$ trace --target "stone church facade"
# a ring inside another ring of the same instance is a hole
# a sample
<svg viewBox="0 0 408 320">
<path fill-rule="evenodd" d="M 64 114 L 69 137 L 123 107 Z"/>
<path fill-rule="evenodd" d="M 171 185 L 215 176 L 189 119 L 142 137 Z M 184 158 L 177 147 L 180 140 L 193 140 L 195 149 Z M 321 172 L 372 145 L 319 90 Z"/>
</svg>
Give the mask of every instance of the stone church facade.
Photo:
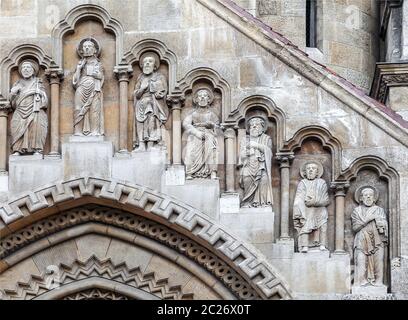
<svg viewBox="0 0 408 320">
<path fill-rule="evenodd" d="M 154 0 L 96 1 L 1 0 L 0 5 L 0 199 L 0 299 L 172 299 L 408 299 L 408 168 L 407 59 L 408 1 L 296 0 Z"/>
</svg>

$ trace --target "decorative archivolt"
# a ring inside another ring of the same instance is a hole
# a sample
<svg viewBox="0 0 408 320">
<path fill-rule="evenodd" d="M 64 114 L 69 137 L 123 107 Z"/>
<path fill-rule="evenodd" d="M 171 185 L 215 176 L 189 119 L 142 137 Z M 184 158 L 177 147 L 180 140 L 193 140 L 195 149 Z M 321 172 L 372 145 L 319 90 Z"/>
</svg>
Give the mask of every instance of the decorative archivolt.
<svg viewBox="0 0 408 320">
<path fill-rule="evenodd" d="M 159 56 L 160 60 L 165 61 L 169 68 L 169 91 L 170 93 L 174 91 L 176 86 L 177 64 L 177 58 L 175 54 L 162 42 L 158 40 L 154 39 L 145 39 L 135 44 L 124 56 L 121 63 L 131 66 L 137 62 L 140 61 L 140 57 L 146 52 L 155 52 Z"/>
<path fill-rule="evenodd" d="M 193 84 L 200 80 L 205 80 L 211 83 L 214 89 L 218 89 L 222 95 L 222 118 L 224 121 L 229 114 L 231 110 L 231 89 L 229 85 L 226 80 L 224 80 L 218 72 L 210 68 L 206 67 L 199 67 L 201 68 L 196 68 L 188 72 L 182 79 L 178 81 L 176 91 L 178 92 L 185 93 L 193 89 Z"/>
<path fill-rule="evenodd" d="M 76 7 L 69 11 L 64 19 L 57 24 L 52 31 L 53 47 L 53 51 L 52 55 L 54 58 L 57 65 L 62 67 L 63 63 L 63 39 L 66 34 L 74 31 L 76 24 L 85 18 L 90 19 L 94 19 L 102 23 L 104 29 L 114 33 L 116 40 L 116 64 L 119 65 L 123 56 L 123 52 L 124 30 L 120 22 L 112 17 L 107 10 L 97 5 L 91 4 L 85 4 Z"/>
<path fill-rule="evenodd" d="M 114 208 L 119 208 L 135 215 L 145 215 L 151 220 L 166 224 L 170 228 L 175 228 L 182 234 L 220 257 L 249 283 L 253 284 L 259 294 L 265 298 L 290 298 L 291 296 L 286 284 L 274 269 L 262 258 L 258 254 L 255 248 L 238 240 L 222 226 L 207 216 L 188 205 L 180 202 L 173 198 L 144 187 L 119 182 L 93 178 L 80 178 L 35 191 L 4 204 L 0 209 L 0 216 L 7 227 L 0 221 L 0 231 L 5 238 L 10 234 L 10 229 L 23 228 L 43 218 L 60 212 L 61 208 L 67 209 L 77 207 L 83 203 L 108 204 Z"/>
<path fill-rule="evenodd" d="M 340 141 L 334 137 L 332 135 L 327 129 L 319 126 L 307 126 L 302 128 L 295 133 L 293 137 L 286 142 L 282 150 L 286 151 L 293 152 L 301 147 L 304 141 L 308 139 L 318 139 L 322 143 L 323 147 L 327 148 L 331 151 L 332 159 L 332 181 L 337 180 L 341 173 L 341 155 L 342 149 Z"/>
<path fill-rule="evenodd" d="M 36 45 L 32 44 L 24 44 L 16 47 L 10 52 L 8 56 L 1 61 L 0 66 L 0 75 L 1 79 L 0 90 L 0 99 L 7 99 L 9 93 L 10 87 L 10 80 L 11 70 L 16 67 L 25 58 L 34 58 L 38 62 L 40 66 L 46 69 L 50 69 L 51 67 L 55 67 L 55 64 L 50 56 L 40 47 Z"/>
<path fill-rule="evenodd" d="M 40 276 L 33 276 L 26 282 L 18 282 L 14 290 L 4 290 L 1 299 L 6 300 L 27 300 L 36 299 L 40 300 L 49 299 L 71 299 L 75 296 L 82 296 L 86 290 L 102 290 L 102 295 L 119 296 L 129 299 L 143 299 L 188 300 L 193 298 L 193 293 L 184 293 L 180 286 L 170 286 L 167 279 L 158 279 L 153 272 L 145 274 L 138 268 L 131 269 L 124 263 L 116 265 L 109 259 L 101 260 L 92 255 L 88 260 L 84 261 L 76 260 L 70 265 L 60 264 L 55 273 L 46 272 Z M 88 292 L 88 298 L 93 298 Z"/>
<path fill-rule="evenodd" d="M 374 156 L 363 156 L 353 161 L 347 169 L 343 171 L 339 179 L 340 180 L 349 183 L 357 178 L 358 174 L 363 170 L 372 170 L 377 174 L 379 178 L 387 181 L 388 187 L 388 198 L 389 206 L 388 210 L 390 229 L 391 230 L 389 239 L 390 245 L 390 251 L 391 259 L 400 256 L 400 210 L 399 197 L 400 193 L 399 182 L 399 176 L 396 170 L 391 167 L 381 158 Z"/>
</svg>

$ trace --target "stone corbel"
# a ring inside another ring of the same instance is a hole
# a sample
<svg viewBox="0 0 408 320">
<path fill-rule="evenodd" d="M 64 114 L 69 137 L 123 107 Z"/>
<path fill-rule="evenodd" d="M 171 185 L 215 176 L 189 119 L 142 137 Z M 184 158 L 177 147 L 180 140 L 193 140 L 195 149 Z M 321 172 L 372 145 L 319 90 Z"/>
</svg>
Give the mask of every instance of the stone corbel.
<svg viewBox="0 0 408 320">
<path fill-rule="evenodd" d="M 335 196 L 335 254 L 345 254 L 344 245 L 344 235 L 345 223 L 344 219 L 345 213 L 345 199 L 347 190 L 351 184 L 345 181 L 337 181 L 331 183 L 331 189 L 334 190 Z"/>
<path fill-rule="evenodd" d="M 60 83 L 63 78 L 64 74 L 63 70 L 58 67 L 52 67 L 47 69 L 45 73 L 47 77 L 50 84 L 51 91 L 51 95 L 50 99 L 51 103 L 50 120 L 50 152 L 49 156 L 54 157 L 60 157 L 59 146 L 59 126 L 60 118 L 59 114 L 60 108 Z"/>
<path fill-rule="evenodd" d="M 295 158 L 293 152 L 280 152 L 276 154 L 276 159 L 280 164 L 281 188 L 280 192 L 281 196 L 281 218 L 280 222 L 281 226 L 280 235 L 279 241 L 287 241 L 291 240 L 289 233 L 289 210 L 290 206 L 289 202 L 290 174 L 291 161 Z"/>
<path fill-rule="evenodd" d="M 175 94 L 167 96 L 167 103 L 172 112 L 172 164 L 176 166 L 182 165 L 182 160 L 181 162 L 182 154 L 182 131 L 181 114 L 181 110 L 184 105 L 185 98 L 183 94 Z"/>
<path fill-rule="evenodd" d="M 120 102 L 119 111 L 120 117 L 119 140 L 119 153 L 126 154 L 129 152 L 128 149 L 128 95 L 129 81 L 133 74 L 133 70 L 131 66 L 126 64 L 115 66 L 114 71 L 119 83 L 119 98 Z"/>
</svg>

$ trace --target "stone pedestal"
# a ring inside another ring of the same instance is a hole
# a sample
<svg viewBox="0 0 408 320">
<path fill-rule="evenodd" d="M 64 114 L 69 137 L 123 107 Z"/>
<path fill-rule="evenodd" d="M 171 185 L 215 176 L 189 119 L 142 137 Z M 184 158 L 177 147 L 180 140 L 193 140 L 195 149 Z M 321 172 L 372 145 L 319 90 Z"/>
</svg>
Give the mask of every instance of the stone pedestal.
<svg viewBox="0 0 408 320">
<path fill-rule="evenodd" d="M 165 171 L 163 184 L 167 186 L 180 186 L 185 184 L 185 169 L 184 165 L 170 165 Z"/>
<path fill-rule="evenodd" d="M 164 173 L 167 159 L 165 150 L 158 149 L 158 150 L 134 152 L 128 154 L 116 155 L 113 159 L 112 178 L 115 179 L 126 181 L 151 188 L 158 191 L 161 191 L 161 180 Z"/>
<path fill-rule="evenodd" d="M 351 272 L 350 263 L 350 257 L 348 254 L 340 255 L 330 255 L 329 251 L 311 251 L 307 253 L 295 253 L 293 257 L 291 276 L 291 287 L 293 291 L 301 293 L 309 293 L 318 294 L 323 297 L 335 293 L 350 293 L 350 276 Z"/>
<path fill-rule="evenodd" d="M 220 213 L 220 222 L 234 232 L 237 237 L 245 241 L 247 241 L 253 244 L 272 244 L 274 240 L 274 213 L 271 207 L 265 207 L 261 208 L 241 208 L 238 213 Z"/>
<path fill-rule="evenodd" d="M 111 178 L 112 168 L 113 147 L 112 143 L 103 141 L 103 136 L 93 137 L 71 136 L 68 143 L 62 143 L 62 155 L 64 171 L 64 179 L 68 179 L 76 177 L 84 177 L 86 176 L 102 178 Z"/>
<path fill-rule="evenodd" d="M 239 194 L 237 193 L 223 193 L 220 198 L 220 214 L 239 213 L 240 207 L 240 203 Z"/>
<path fill-rule="evenodd" d="M 62 160 L 58 158 L 49 158 L 43 159 L 42 155 L 15 156 L 11 155 L 9 159 L 9 190 L 10 194 L 16 194 L 37 188 L 48 184 L 55 183 L 63 179 L 63 171 Z"/>
<path fill-rule="evenodd" d="M 378 296 L 382 296 L 387 294 L 387 287 L 385 286 L 376 286 L 369 285 L 365 286 L 353 286 L 352 289 L 352 294 L 355 295 L 359 295 Z"/>
<path fill-rule="evenodd" d="M 166 186 L 164 183 L 162 186 L 162 192 L 168 195 L 174 196 L 176 198 L 188 204 L 215 219 L 218 219 L 219 205 L 219 201 L 220 187 L 218 179 L 210 180 L 212 179 L 196 179 L 192 180 L 186 180 L 185 185 L 179 186 Z"/>
</svg>

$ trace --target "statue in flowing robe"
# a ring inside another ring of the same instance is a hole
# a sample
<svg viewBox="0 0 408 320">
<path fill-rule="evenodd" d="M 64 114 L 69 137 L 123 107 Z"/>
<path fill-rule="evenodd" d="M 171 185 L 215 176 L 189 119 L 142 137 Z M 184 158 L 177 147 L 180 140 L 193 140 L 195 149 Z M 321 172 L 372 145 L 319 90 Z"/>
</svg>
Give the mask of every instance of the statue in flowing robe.
<svg viewBox="0 0 408 320">
<path fill-rule="evenodd" d="M 212 92 L 206 88 L 197 90 L 194 96 L 194 111 L 185 117 L 183 123 L 183 127 L 188 136 L 185 152 L 184 163 L 186 167 L 186 179 L 201 178 L 206 178 L 217 179 L 218 152 L 217 131 L 219 127 L 219 118 L 211 108 L 214 97 Z"/>
<path fill-rule="evenodd" d="M 162 128 L 168 118 L 168 108 L 166 104 L 167 89 L 167 79 L 163 74 L 157 71 L 159 67 L 160 63 L 159 57 L 153 53 L 146 53 L 141 59 L 142 74 L 138 78 L 135 86 L 134 97 L 134 108 L 135 112 L 134 131 L 134 146 L 137 151 L 144 151 L 162 143 Z"/>
<path fill-rule="evenodd" d="M 261 116 L 255 116 L 247 120 L 247 130 L 248 134 L 241 140 L 239 158 L 238 168 L 240 168 L 240 185 L 243 190 L 243 195 L 241 203 L 241 207 L 261 207 L 272 206 L 273 203 L 271 169 L 272 171 L 272 139 L 265 133 L 267 128 L 267 120 Z"/>
<path fill-rule="evenodd" d="M 81 41 L 78 48 L 78 53 L 81 58 L 76 68 L 73 78 L 73 85 L 75 89 L 74 110 L 74 134 L 82 136 L 99 136 L 104 135 L 104 122 L 103 99 L 102 89 L 104 82 L 104 73 L 102 64 L 98 58 L 100 51 L 100 47 L 97 41 L 92 38 L 88 38 Z"/>
<path fill-rule="evenodd" d="M 327 228 L 328 214 L 327 207 L 330 202 L 328 192 L 327 184 L 321 177 L 323 174 L 323 167 L 319 162 L 309 161 L 304 164 L 300 171 L 303 178 L 299 183 L 297 187 L 293 208 L 293 213 L 294 225 L 298 233 L 298 245 L 300 251 L 306 253 L 309 247 L 318 247 L 322 251 L 327 250 Z"/>
<path fill-rule="evenodd" d="M 11 121 L 11 146 L 13 155 L 28 154 L 26 153 L 42 154 L 46 139 L 48 127 L 48 121 L 46 111 L 48 104 L 48 100 L 43 83 L 37 76 L 39 71 L 39 66 L 35 61 L 28 59 L 19 64 L 19 72 L 22 78 L 15 83 L 10 92 L 10 99 L 11 105 L 14 111 Z"/>
<path fill-rule="evenodd" d="M 360 205 L 354 209 L 351 216 L 352 222 L 352 228 L 355 233 L 354 243 L 353 247 L 355 268 L 354 277 L 354 286 L 384 286 L 383 280 L 384 272 L 384 254 L 388 239 L 388 227 L 387 218 L 384 209 L 376 205 L 378 198 L 378 190 L 371 186 L 364 186 L 357 189 L 355 196 L 356 201 L 358 201 Z"/>
</svg>

